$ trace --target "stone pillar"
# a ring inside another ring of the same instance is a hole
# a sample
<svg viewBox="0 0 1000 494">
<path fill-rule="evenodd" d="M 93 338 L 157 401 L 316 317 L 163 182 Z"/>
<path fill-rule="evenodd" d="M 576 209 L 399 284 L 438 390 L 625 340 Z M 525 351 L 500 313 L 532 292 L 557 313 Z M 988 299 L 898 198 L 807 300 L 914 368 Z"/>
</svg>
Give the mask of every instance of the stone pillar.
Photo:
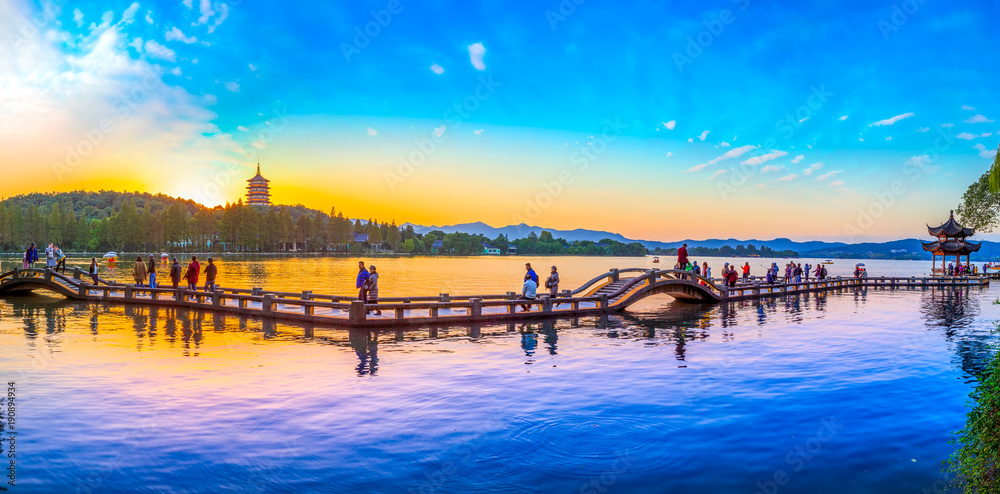
<svg viewBox="0 0 1000 494">
<path fill-rule="evenodd" d="M 273 294 L 267 294 L 263 296 L 262 307 L 262 311 L 264 315 L 269 316 L 273 314 L 274 308 L 274 302 L 275 298 Z"/>
<path fill-rule="evenodd" d="M 364 302 L 360 300 L 355 300 L 351 302 L 351 306 L 349 314 L 349 320 L 355 322 L 366 321 L 366 310 Z"/>
<path fill-rule="evenodd" d="M 213 307 L 221 307 L 222 305 L 222 296 L 223 292 L 218 290 L 216 290 L 212 295 L 212 303 Z"/>
<path fill-rule="evenodd" d="M 478 298 L 469 299 L 471 304 L 470 312 L 470 316 L 475 317 L 482 317 L 482 299 Z"/>
<path fill-rule="evenodd" d="M 619 271 L 617 268 L 612 268 L 614 269 L 611 269 L 609 274 L 611 283 L 616 282 L 620 280 L 620 276 Z"/>
<path fill-rule="evenodd" d="M 553 307 L 553 303 L 551 297 L 548 295 L 542 295 L 542 312 L 551 312 Z"/>
<path fill-rule="evenodd" d="M 609 310 L 609 298 L 607 293 L 600 294 L 600 299 L 599 306 L 602 312 L 607 313 Z"/>
<path fill-rule="evenodd" d="M 311 300 L 312 291 L 306 290 L 302 291 L 301 298 L 304 301 Z"/>
</svg>

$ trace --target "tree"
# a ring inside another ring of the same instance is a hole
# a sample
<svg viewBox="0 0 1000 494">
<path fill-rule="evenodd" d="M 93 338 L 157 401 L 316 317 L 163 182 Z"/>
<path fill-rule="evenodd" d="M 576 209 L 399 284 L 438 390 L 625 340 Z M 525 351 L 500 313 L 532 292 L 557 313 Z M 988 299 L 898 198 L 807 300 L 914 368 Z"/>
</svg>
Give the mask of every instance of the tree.
<svg viewBox="0 0 1000 494">
<path fill-rule="evenodd" d="M 400 245 L 402 241 L 402 235 L 399 228 L 394 221 L 389 225 L 386 240 L 394 251 L 399 249 Z"/>
<path fill-rule="evenodd" d="M 960 220 L 964 226 L 970 227 L 981 233 L 988 233 L 994 230 L 1000 223 L 1000 192 L 993 191 L 990 183 L 992 171 L 987 171 L 978 180 L 969 186 L 962 199 L 962 203 L 958 206 L 957 211 Z"/>
</svg>

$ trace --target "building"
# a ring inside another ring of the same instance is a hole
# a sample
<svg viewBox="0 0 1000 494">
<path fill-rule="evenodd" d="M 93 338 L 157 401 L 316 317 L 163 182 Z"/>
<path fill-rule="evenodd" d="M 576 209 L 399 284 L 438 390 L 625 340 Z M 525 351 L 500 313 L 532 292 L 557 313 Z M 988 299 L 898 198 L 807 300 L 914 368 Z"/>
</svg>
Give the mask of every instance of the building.
<svg viewBox="0 0 1000 494">
<path fill-rule="evenodd" d="M 257 174 L 252 178 L 247 180 L 248 184 L 247 189 L 247 204 L 252 205 L 270 205 L 269 181 L 261 175 L 259 161 L 257 167 Z"/>
<path fill-rule="evenodd" d="M 947 274 L 948 257 L 953 257 L 956 265 L 963 264 L 961 257 L 965 256 L 965 266 L 969 267 L 969 255 L 979 250 L 982 244 L 969 241 L 965 239 L 974 234 L 974 229 L 961 226 L 955 220 L 951 210 L 949 220 L 937 227 L 927 226 L 929 234 L 938 240 L 931 242 L 921 242 L 924 251 L 932 252 L 932 274 L 937 275 Z M 942 257 L 941 268 L 937 267 L 936 261 L 938 256 Z"/>
<path fill-rule="evenodd" d="M 443 252 L 443 241 L 441 240 L 436 240 L 436 241 L 432 243 L 430 250 L 431 253 L 441 253 L 442 250 Z"/>
<path fill-rule="evenodd" d="M 501 249 L 490 244 L 482 242 L 483 249 L 483 253 L 487 255 L 501 255 Z"/>
<path fill-rule="evenodd" d="M 518 255 L 518 250 L 516 245 L 510 244 L 508 247 L 508 255 Z"/>
</svg>

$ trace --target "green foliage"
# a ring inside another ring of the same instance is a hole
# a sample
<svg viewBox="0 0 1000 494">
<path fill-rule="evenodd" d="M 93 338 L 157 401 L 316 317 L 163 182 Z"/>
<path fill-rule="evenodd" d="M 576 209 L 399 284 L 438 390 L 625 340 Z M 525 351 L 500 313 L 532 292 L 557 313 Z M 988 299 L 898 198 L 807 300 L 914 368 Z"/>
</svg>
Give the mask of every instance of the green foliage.
<svg viewBox="0 0 1000 494">
<path fill-rule="evenodd" d="M 975 182 L 969 186 L 962 198 L 962 203 L 958 206 L 957 211 L 960 221 L 965 226 L 973 228 L 980 233 L 990 233 L 1000 224 L 1000 192 L 994 192 L 990 182 L 993 171 L 991 170 L 984 174 Z"/>
<path fill-rule="evenodd" d="M 988 181 L 989 187 L 989 191 L 995 194 L 1000 193 L 1000 147 L 988 172 L 989 176 Z"/>
<path fill-rule="evenodd" d="M 953 474 L 960 488 L 966 493 L 1000 493 L 1000 354 L 994 353 L 990 361 L 979 376 L 979 385 L 972 394 L 971 409 L 968 413 L 966 427 L 956 433 L 957 437 L 953 443 L 958 445 L 958 449 L 947 463 L 948 470 Z"/>
<path fill-rule="evenodd" d="M 700 257 L 730 257 L 734 256 L 739 257 L 799 257 L 798 253 L 792 250 L 776 251 L 766 246 L 761 246 L 759 249 L 751 244 L 745 246 L 739 245 L 732 247 L 727 245 L 719 248 L 694 247 L 688 249 L 688 253 L 689 257 L 699 256 Z M 652 253 L 656 255 L 677 255 L 677 249 L 665 249 L 657 248 Z"/>
</svg>

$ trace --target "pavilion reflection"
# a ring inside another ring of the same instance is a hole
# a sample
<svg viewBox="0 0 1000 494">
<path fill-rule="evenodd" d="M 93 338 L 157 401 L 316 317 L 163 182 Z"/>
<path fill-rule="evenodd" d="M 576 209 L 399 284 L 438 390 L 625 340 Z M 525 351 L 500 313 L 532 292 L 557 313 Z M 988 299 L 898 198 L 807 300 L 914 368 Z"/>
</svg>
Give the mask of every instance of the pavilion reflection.
<svg viewBox="0 0 1000 494">
<path fill-rule="evenodd" d="M 955 345 L 956 356 L 964 372 L 969 376 L 976 376 L 983 370 L 985 357 L 991 355 L 991 344 L 994 339 L 991 332 L 996 323 L 990 321 L 981 321 L 980 316 L 982 311 L 980 298 L 973 294 L 983 289 L 976 287 L 944 287 L 927 290 L 921 300 L 921 311 L 925 319 L 925 327 L 931 331 L 939 331 L 947 341 Z"/>
</svg>

